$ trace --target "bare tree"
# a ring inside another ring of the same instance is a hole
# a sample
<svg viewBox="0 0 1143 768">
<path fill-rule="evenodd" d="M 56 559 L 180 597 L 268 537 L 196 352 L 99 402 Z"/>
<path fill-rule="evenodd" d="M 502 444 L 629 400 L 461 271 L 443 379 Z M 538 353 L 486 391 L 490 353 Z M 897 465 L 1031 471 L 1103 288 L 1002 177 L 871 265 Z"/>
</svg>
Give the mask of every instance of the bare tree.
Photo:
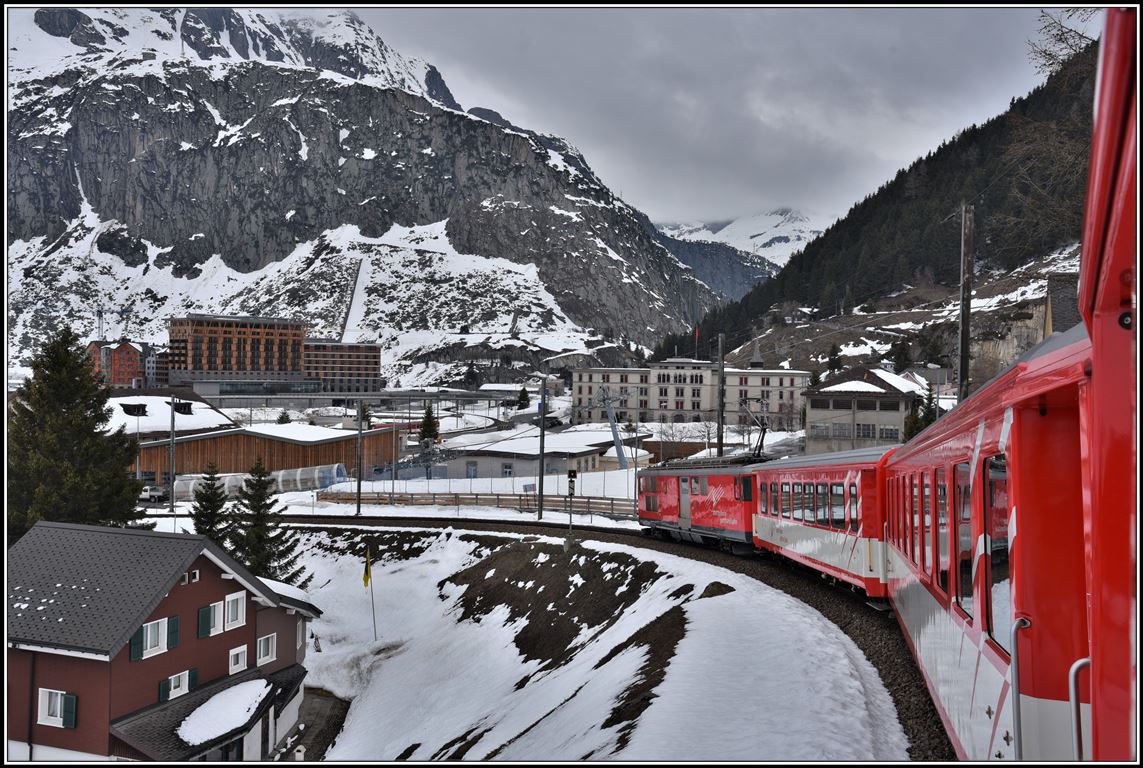
<svg viewBox="0 0 1143 768">
<path fill-rule="evenodd" d="M 1096 8 L 1074 8 L 1061 10 L 1056 14 L 1046 10 L 1040 10 L 1039 38 L 1028 41 L 1029 55 L 1038 72 L 1047 75 L 1053 74 L 1061 68 L 1065 62 L 1096 40 L 1087 34 L 1083 30 L 1100 9 Z"/>
</svg>

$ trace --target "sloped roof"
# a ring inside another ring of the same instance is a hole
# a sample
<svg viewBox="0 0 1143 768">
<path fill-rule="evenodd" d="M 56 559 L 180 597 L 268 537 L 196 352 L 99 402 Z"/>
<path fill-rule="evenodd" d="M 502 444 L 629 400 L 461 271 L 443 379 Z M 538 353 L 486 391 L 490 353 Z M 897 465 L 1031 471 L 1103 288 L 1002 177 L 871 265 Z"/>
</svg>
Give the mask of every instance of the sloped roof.
<svg viewBox="0 0 1143 768">
<path fill-rule="evenodd" d="M 915 381 L 879 368 L 867 366 L 856 366 L 834 374 L 817 386 L 806 390 L 806 394 L 851 392 L 856 393 L 889 394 L 894 395 L 909 394 L 924 395 L 928 388 Z"/>
<path fill-rule="evenodd" d="M 245 722 L 234 722 L 232 728 L 217 737 L 198 745 L 189 745 L 177 735 L 177 728 L 192 712 L 223 691 L 245 682 L 269 679 L 259 668 L 252 668 L 243 672 L 223 678 L 178 697 L 146 708 L 112 722 L 110 728 L 111 734 L 153 760 L 168 762 L 180 762 L 199 756 L 247 731 L 274 702 L 275 695 L 268 695 Z"/>
<path fill-rule="evenodd" d="M 8 550 L 7 583 L 7 626 L 9 642 L 113 657 L 121 650 L 200 554 L 205 554 L 234 576 L 244 587 L 276 607 L 284 602 L 279 595 L 205 536 L 40 521 Z M 321 613 L 315 606 L 290 599 L 289 605 L 317 617 Z"/>
</svg>

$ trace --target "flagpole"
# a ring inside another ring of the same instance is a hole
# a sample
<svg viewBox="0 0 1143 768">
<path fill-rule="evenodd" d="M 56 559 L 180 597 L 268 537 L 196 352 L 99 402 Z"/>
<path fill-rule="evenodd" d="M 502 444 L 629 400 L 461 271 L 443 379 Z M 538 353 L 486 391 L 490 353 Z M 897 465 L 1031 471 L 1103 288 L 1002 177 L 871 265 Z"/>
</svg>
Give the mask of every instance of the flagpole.
<svg viewBox="0 0 1143 768">
<path fill-rule="evenodd" d="M 371 576 L 371 569 L 369 552 L 369 548 L 367 544 L 366 558 L 365 579 L 370 589 L 371 603 L 371 607 L 373 622 L 374 641 L 377 642 L 377 631 L 376 614 L 374 594 L 373 584 L 373 580 Z"/>
</svg>

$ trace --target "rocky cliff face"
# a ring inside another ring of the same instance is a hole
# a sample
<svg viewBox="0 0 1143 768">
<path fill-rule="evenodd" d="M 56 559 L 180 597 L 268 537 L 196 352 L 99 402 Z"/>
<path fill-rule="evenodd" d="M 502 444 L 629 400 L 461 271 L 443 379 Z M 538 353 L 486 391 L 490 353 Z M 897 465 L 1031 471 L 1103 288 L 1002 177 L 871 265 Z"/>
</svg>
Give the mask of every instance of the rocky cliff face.
<svg viewBox="0 0 1143 768">
<path fill-rule="evenodd" d="M 92 330 L 97 308 L 132 307 L 135 334 L 162 340 L 162 319 L 176 312 L 237 310 L 307 319 L 318 330 L 352 340 L 395 338 L 394 332 L 415 328 L 425 336 L 400 354 L 420 354 L 450 333 L 524 334 L 522 342 L 548 354 L 576 351 L 603 334 L 647 345 L 668 330 L 684 330 L 715 303 L 713 292 L 671 254 L 643 216 L 613 196 L 570 143 L 493 120 L 494 111 L 465 114 L 431 65 L 399 56 L 350 13 L 308 18 L 223 9 L 144 11 L 26 10 L 11 34 L 9 110 L 9 349 L 15 358 L 29 354 L 42 334 L 61 321 Z M 427 273 L 451 282 L 449 291 L 425 290 Z M 401 293 L 426 296 L 426 301 L 401 304 Z M 474 279 L 474 272 L 505 278 Z M 464 308 L 485 307 L 470 318 Z"/>
</svg>

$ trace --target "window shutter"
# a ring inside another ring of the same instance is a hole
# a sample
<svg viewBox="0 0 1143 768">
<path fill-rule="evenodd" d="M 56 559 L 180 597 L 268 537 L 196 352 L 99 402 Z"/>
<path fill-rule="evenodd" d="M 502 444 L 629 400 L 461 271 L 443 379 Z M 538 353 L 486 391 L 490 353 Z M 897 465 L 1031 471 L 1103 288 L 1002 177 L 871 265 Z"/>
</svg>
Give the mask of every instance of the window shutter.
<svg viewBox="0 0 1143 768">
<path fill-rule="evenodd" d="M 170 688 L 170 679 L 168 678 L 159 682 L 159 701 L 162 702 L 169 700 Z"/>
<path fill-rule="evenodd" d="M 178 646 L 179 638 L 179 616 L 172 616 L 167 619 L 167 651 Z"/>
<path fill-rule="evenodd" d="M 197 637 L 201 638 L 210 636 L 212 608 L 209 605 L 198 610 L 198 622 Z"/>
<path fill-rule="evenodd" d="M 188 690 L 194 690 L 197 686 L 197 677 L 198 675 L 197 668 L 193 668 L 189 670 L 188 678 Z"/>
<path fill-rule="evenodd" d="M 131 638 L 130 643 L 130 660 L 134 661 L 142 659 L 143 643 L 143 630 L 141 626 Z"/>
<path fill-rule="evenodd" d="M 77 709 L 77 696 L 74 694 L 64 694 L 62 698 L 63 702 L 63 723 L 64 727 L 73 729 L 76 727 Z"/>
</svg>

